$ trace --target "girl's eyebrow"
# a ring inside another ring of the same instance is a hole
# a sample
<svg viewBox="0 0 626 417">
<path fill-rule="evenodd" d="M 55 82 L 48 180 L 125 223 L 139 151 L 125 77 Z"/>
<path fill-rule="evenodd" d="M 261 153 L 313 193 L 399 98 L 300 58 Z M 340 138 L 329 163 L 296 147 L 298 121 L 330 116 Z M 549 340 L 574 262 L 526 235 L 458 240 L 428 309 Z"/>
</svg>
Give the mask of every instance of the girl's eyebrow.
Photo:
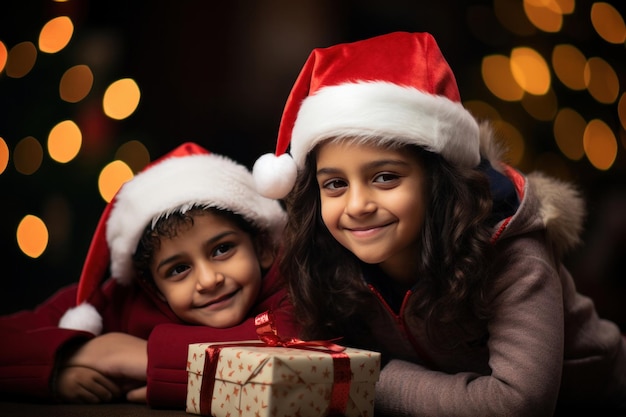
<svg viewBox="0 0 626 417">
<path fill-rule="evenodd" d="M 363 165 L 364 170 L 374 169 L 389 165 L 401 167 L 410 166 L 407 162 L 401 160 L 395 159 L 386 159 L 382 160 L 377 160 L 369 162 Z M 316 175 L 329 175 L 338 173 L 343 171 L 339 168 L 328 167 L 330 168 L 321 168 L 317 170 Z"/>
<path fill-rule="evenodd" d="M 206 241 L 203 245 L 210 245 L 215 243 L 227 236 L 236 234 L 236 232 L 231 230 L 227 230 L 214 236 Z M 158 271 L 163 266 L 175 261 L 182 256 L 179 252 L 173 255 L 160 261 L 156 266 L 155 270 Z"/>
</svg>

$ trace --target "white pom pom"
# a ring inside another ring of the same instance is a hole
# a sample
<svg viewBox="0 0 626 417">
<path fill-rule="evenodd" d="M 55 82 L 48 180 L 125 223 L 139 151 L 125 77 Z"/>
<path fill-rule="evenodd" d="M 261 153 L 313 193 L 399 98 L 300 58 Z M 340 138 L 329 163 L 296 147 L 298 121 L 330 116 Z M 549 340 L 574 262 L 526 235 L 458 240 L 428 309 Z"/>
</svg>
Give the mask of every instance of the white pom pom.
<svg viewBox="0 0 626 417">
<path fill-rule="evenodd" d="M 277 157 L 273 154 L 267 153 L 258 158 L 253 167 L 253 176 L 257 191 L 262 195 L 268 198 L 276 199 L 280 199 L 286 196 L 292 189 L 295 183 L 297 172 L 296 164 L 289 154 L 283 154 Z"/>
<path fill-rule="evenodd" d="M 99 313 L 91 304 L 84 303 L 68 310 L 59 321 L 59 327 L 69 329 L 86 331 L 98 336 L 102 330 L 102 319 Z"/>
</svg>

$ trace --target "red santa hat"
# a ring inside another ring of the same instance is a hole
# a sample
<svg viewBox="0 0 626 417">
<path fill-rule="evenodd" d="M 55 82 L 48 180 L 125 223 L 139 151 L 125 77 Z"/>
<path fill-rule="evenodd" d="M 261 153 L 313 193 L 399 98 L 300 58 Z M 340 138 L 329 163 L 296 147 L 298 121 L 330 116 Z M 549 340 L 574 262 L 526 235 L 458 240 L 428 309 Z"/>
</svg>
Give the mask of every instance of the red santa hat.
<svg viewBox="0 0 626 417">
<path fill-rule="evenodd" d="M 196 206 L 224 209 L 240 215 L 261 230 L 267 231 L 276 242 L 285 223 L 285 214 L 278 202 L 263 197 L 256 191 L 250 170 L 221 155 L 213 154 L 194 143 L 185 143 L 151 164 L 122 186 L 113 199 L 105 208 L 95 231 L 80 278 L 76 302 L 77 306 L 67 311 L 59 323 L 59 327 L 88 331 L 97 335 L 102 331 L 102 320 L 94 305 L 99 305 L 99 289 L 109 270 L 112 278 L 123 284 L 130 284 L 135 278 L 132 258 L 146 225 L 154 226 L 157 221 L 175 212 L 183 213 Z"/>
<path fill-rule="evenodd" d="M 340 137 L 368 138 L 379 143 L 394 142 L 417 145 L 441 155 L 454 164 L 471 167 L 480 163 L 478 123 L 461 104 L 459 92 L 453 73 L 431 34 L 396 32 L 360 41 L 313 50 L 301 71 L 286 102 L 279 130 L 275 154 L 262 155 L 253 166 L 253 175 L 258 191 L 267 197 L 281 199 L 293 188 L 298 169 L 302 168 L 306 156 L 317 144 L 326 139 Z M 289 146 L 291 157 L 286 153 Z"/>
</svg>

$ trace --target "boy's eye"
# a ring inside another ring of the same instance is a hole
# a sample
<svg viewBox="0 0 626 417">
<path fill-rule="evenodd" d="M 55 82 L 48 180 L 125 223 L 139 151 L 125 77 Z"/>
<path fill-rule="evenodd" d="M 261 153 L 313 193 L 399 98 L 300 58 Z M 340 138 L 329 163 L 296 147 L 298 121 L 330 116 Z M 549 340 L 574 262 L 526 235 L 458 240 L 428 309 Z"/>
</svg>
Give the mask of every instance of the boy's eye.
<svg viewBox="0 0 626 417">
<path fill-rule="evenodd" d="M 226 255 L 235 245 L 231 243 L 222 243 L 217 246 L 213 251 L 212 256 L 216 257 L 220 257 Z"/>
<path fill-rule="evenodd" d="M 174 277 L 178 275 L 183 273 L 189 269 L 189 266 L 185 264 L 178 264 L 169 270 L 168 275 L 169 276 Z"/>
<path fill-rule="evenodd" d="M 336 190 L 342 188 L 346 186 L 346 182 L 342 180 L 338 179 L 332 179 L 327 181 L 326 181 L 322 184 L 323 188 L 331 190 Z"/>
</svg>

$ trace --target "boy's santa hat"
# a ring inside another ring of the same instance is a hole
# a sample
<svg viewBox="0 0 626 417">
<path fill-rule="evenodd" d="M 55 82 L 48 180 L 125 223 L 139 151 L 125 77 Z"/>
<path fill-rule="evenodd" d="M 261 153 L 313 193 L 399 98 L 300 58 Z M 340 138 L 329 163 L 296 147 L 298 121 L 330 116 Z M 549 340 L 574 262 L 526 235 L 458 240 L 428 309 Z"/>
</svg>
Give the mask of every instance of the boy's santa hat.
<svg viewBox="0 0 626 417">
<path fill-rule="evenodd" d="M 77 296 L 77 306 L 67 311 L 59 323 L 59 327 L 88 331 L 97 335 L 102 331 L 102 320 L 94 305 L 99 305 L 99 289 L 109 270 L 112 278 L 125 285 L 130 284 L 135 278 L 132 258 L 146 225 L 154 226 L 158 219 L 166 217 L 175 212 L 183 213 L 195 206 L 223 209 L 238 214 L 262 231 L 267 231 L 275 242 L 278 238 L 285 223 L 285 214 L 278 202 L 260 196 L 255 188 L 251 173 L 247 168 L 221 155 L 213 154 L 194 143 L 185 143 L 151 164 L 122 186 L 113 199 L 105 208 L 95 231 L 80 278 Z"/>
<path fill-rule="evenodd" d="M 417 145 L 441 155 L 454 164 L 472 167 L 480 162 L 478 124 L 468 111 L 462 106 L 454 75 L 432 36 L 427 33 L 396 32 L 361 41 L 313 50 L 300 73 L 286 102 L 279 130 L 275 154 L 267 154 L 260 157 L 253 167 L 254 180 L 260 193 L 270 198 L 281 199 L 293 188 L 298 170 L 303 167 L 306 155 L 320 142 L 328 138 L 349 137 L 369 138 L 380 143 L 396 142 Z M 291 156 L 286 154 L 289 146 Z"/>
</svg>

